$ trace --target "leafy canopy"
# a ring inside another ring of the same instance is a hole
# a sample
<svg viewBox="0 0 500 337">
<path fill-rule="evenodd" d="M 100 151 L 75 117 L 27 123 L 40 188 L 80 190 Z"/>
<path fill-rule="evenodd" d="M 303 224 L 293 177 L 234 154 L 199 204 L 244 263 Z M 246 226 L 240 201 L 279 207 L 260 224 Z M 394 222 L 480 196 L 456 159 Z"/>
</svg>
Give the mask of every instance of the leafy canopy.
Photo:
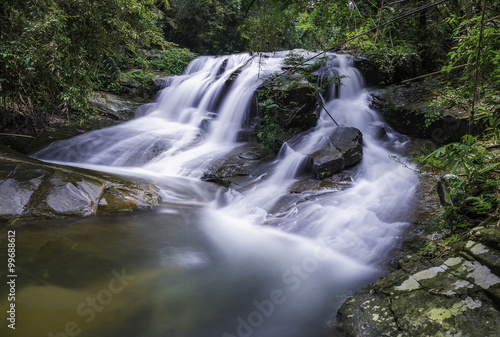
<svg viewBox="0 0 500 337">
<path fill-rule="evenodd" d="M 0 37 L 0 84 L 4 107 L 29 117 L 36 117 L 35 110 L 64 109 L 71 107 L 85 109 L 88 95 L 92 87 L 92 79 L 96 73 L 101 72 L 113 75 L 117 73 L 120 60 L 140 52 L 140 48 L 152 46 L 163 47 L 169 46 L 158 28 L 157 21 L 161 15 L 159 7 L 168 8 L 169 2 L 154 0 L 3 0 L 0 6 L 0 25 L 2 29 Z"/>
</svg>

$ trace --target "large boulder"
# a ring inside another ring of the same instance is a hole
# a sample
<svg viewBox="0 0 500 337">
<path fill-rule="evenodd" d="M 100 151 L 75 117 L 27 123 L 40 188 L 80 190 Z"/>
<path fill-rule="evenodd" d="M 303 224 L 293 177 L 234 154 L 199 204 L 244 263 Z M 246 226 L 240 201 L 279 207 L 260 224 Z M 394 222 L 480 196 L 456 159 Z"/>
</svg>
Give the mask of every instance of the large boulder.
<svg viewBox="0 0 500 337">
<path fill-rule="evenodd" d="M 43 162 L 23 155 L 0 145 L 0 221 L 8 221 L 23 218 L 54 218 L 70 216 L 87 216 L 98 213 L 108 213 L 120 211 L 130 211 L 142 208 L 151 207 L 161 201 L 158 188 L 139 179 L 127 179 L 94 171 Z"/>
<path fill-rule="evenodd" d="M 471 230 L 471 238 L 464 243 L 460 251 L 446 254 L 432 260 L 428 260 L 416 254 L 409 255 L 399 261 L 399 269 L 386 276 L 354 295 L 343 304 L 337 315 L 337 322 L 332 321 L 330 325 L 339 327 L 347 336 L 493 336 L 499 336 L 500 326 L 500 253 L 498 249 L 500 234 L 500 228 L 494 227 L 487 228 L 481 227 Z"/>
<path fill-rule="evenodd" d="M 321 179 L 329 177 L 339 172 L 360 162 L 363 153 L 362 140 L 362 134 L 360 130 L 352 127 L 336 127 L 328 137 L 328 139 L 322 147 L 309 155 L 313 162 L 313 169 L 316 177 Z"/>
</svg>

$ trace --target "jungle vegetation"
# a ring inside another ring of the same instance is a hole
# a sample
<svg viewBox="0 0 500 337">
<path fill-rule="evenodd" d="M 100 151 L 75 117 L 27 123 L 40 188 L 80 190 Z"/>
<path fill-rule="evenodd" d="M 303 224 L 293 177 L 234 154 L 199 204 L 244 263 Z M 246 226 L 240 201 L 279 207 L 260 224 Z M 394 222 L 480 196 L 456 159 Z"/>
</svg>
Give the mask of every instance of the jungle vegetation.
<svg viewBox="0 0 500 337">
<path fill-rule="evenodd" d="M 489 142 L 491 148 L 497 146 L 500 133 L 500 0 L 181 0 L 3 0 L 0 5 L 0 126 L 22 133 L 35 133 L 49 123 L 54 116 L 69 118 L 89 114 L 88 98 L 93 89 L 120 89 L 116 81 L 120 74 L 138 68 L 145 77 L 155 70 L 178 75 L 196 54 L 254 53 L 301 48 L 320 51 L 337 50 L 366 55 L 390 70 L 400 55 L 419 55 L 425 73 L 436 73 L 440 88 L 428 88 L 437 92 L 434 104 L 438 106 L 458 104 L 467 112 L 471 120 L 482 118 L 486 126 L 481 134 L 468 135 L 461 143 L 449 144 L 420 160 L 427 165 L 445 167 L 457 176 L 453 195 L 459 195 L 466 188 L 473 193 L 450 207 L 453 220 L 460 224 L 460 216 L 470 217 L 480 215 L 498 220 L 499 194 L 498 158 L 493 156 L 477 142 Z"/>
</svg>

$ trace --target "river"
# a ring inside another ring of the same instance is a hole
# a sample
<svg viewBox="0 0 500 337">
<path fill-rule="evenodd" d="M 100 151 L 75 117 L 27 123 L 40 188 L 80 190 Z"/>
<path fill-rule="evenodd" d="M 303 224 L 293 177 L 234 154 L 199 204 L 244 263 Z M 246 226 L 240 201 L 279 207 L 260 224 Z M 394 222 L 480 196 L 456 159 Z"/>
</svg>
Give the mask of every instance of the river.
<svg viewBox="0 0 500 337">
<path fill-rule="evenodd" d="M 284 53 L 274 53 L 264 60 L 245 54 L 215 57 L 203 56 L 193 61 L 183 75 L 172 78 L 154 102 L 144 107 L 140 116 L 121 124 L 53 144 L 35 155 L 40 159 L 128 176 L 141 177 L 160 187 L 164 203 L 152 210 L 113 216 L 97 216 L 75 220 L 40 221 L 19 228 L 17 235 L 20 272 L 25 275 L 17 286 L 18 336 L 168 337 L 316 337 L 323 335 L 325 324 L 350 294 L 383 274 L 390 249 L 396 244 L 407 225 L 414 202 L 418 179 L 414 173 L 392 159 L 391 155 L 403 156 L 408 139 L 392 131 L 370 107 L 370 95 L 358 70 L 352 67 L 350 56 L 331 54 L 324 71 L 346 76 L 341 87 L 333 88 L 325 107 L 339 124 L 359 128 L 363 134 L 363 160 L 349 171 L 352 181 L 346 190 L 307 191 L 291 196 L 289 192 L 307 155 L 321 146 L 336 126 L 330 117 L 322 112 L 316 127 L 296 138 L 293 145 L 285 144 L 276 160 L 268 163 L 266 172 L 253 178 L 253 187 L 240 192 L 216 186 L 201 179 L 212 163 L 244 144 L 238 141 L 238 135 L 247 121 L 255 91 L 267 75 L 281 71 Z M 232 75 L 234 79 L 230 87 L 226 85 Z"/>
</svg>

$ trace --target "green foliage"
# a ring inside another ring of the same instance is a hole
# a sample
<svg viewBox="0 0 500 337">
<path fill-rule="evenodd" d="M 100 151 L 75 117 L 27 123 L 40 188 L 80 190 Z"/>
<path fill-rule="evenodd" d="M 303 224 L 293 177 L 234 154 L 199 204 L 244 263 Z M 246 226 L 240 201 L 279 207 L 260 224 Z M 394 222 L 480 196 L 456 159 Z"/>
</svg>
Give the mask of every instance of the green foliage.
<svg viewBox="0 0 500 337">
<path fill-rule="evenodd" d="M 280 49 L 284 49 L 283 42 L 286 30 L 290 25 L 291 17 L 290 12 L 286 11 L 286 5 L 276 1 L 265 1 L 260 4 L 255 13 L 251 16 L 246 18 L 240 29 L 242 33 L 242 37 L 248 41 L 247 49 L 251 52 L 257 52 L 272 51 Z"/>
<path fill-rule="evenodd" d="M 324 65 L 328 58 L 318 58 L 311 62 L 306 62 L 305 58 L 297 52 L 292 51 L 287 54 L 284 61 L 284 65 L 290 67 L 287 76 L 281 76 L 270 79 L 264 89 L 258 93 L 259 107 L 262 113 L 262 117 L 259 126 L 258 139 L 264 146 L 270 149 L 274 149 L 279 145 L 279 141 L 286 136 L 299 132 L 298 128 L 288 128 L 284 127 L 284 122 L 279 120 L 277 113 L 283 109 L 288 110 L 296 108 L 298 103 L 288 97 L 289 93 L 298 88 L 305 88 L 318 101 L 321 94 L 328 86 L 337 85 L 341 85 L 340 81 L 344 76 L 333 75 L 319 86 L 315 72 Z"/>
<path fill-rule="evenodd" d="M 289 73 L 294 74 L 295 78 L 290 85 L 298 85 L 304 81 L 308 82 L 312 92 L 316 97 L 332 86 L 338 85 L 338 86 L 342 85 L 341 80 L 347 77 L 346 75 L 338 76 L 340 75 L 332 75 L 318 86 L 315 72 L 325 65 L 328 60 L 326 56 L 316 58 L 312 61 L 306 62 L 305 57 L 294 51 L 290 51 L 286 56 L 283 63 L 286 66 L 290 66 Z"/>
<path fill-rule="evenodd" d="M 158 53 L 152 53 L 147 56 L 147 68 L 153 70 L 175 75 L 180 75 L 185 70 L 188 65 L 197 55 L 193 53 L 190 50 L 183 48 L 170 47 L 163 51 L 158 51 Z"/>
<path fill-rule="evenodd" d="M 283 108 L 283 101 L 287 96 L 287 91 L 281 90 L 276 90 L 276 88 L 285 85 L 290 89 L 292 88 L 297 84 L 282 77 L 269 81 L 265 87 L 257 94 L 258 100 L 258 104 L 261 116 L 258 128 L 258 132 L 257 136 L 259 141 L 265 148 L 277 151 L 281 146 L 281 141 L 286 137 L 295 134 L 300 131 L 296 128 L 285 128 L 278 117 L 278 111 Z"/>
<path fill-rule="evenodd" d="M 463 74 L 464 88 L 471 94 L 473 82 L 472 79 L 477 70 L 481 76 L 489 77 L 493 74 L 493 81 L 500 87 L 500 40 L 499 38 L 500 30 L 497 25 L 493 24 L 492 25 L 486 24 L 481 34 L 480 26 L 482 17 L 479 12 L 468 19 L 466 15 L 459 17 L 453 14 L 446 21 L 451 25 L 456 25 L 453 36 L 457 42 L 448 54 L 449 62 L 443 69 L 450 73 L 452 66 L 463 64 L 469 64 Z M 479 47 L 481 49 L 480 54 L 479 65 L 476 61 Z"/>
<path fill-rule="evenodd" d="M 238 0 L 170 0 L 171 10 L 167 12 L 165 16 L 162 20 L 164 33 L 167 39 L 201 54 L 212 54 L 231 53 L 242 50 L 243 48 L 238 30 L 243 14 L 242 1 Z"/>
<path fill-rule="evenodd" d="M 452 234 L 444 239 L 437 242 L 433 241 L 432 240 L 428 242 L 418 251 L 418 255 L 429 257 L 433 257 L 438 256 L 444 253 L 445 251 L 450 250 L 453 245 L 458 242 L 463 238 L 456 234 Z"/>
<path fill-rule="evenodd" d="M 351 5 L 352 1 L 344 0 L 339 1 L 323 0 L 311 1 L 307 2 L 296 0 L 287 1 L 269 0 L 253 1 L 254 5 L 240 28 L 242 35 L 248 42 L 247 49 L 253 52 L 272 51 L 278 49 L 290 49 L 300 47 L 310 49 L 326 48 L 342 40 L 347 32 L 359 23 L 360 15 L 358 10 Z"/>
<path fill-rule="evenodd" d="M 478 119 L 482 118 L 487 120 L 487 127 L 485 131 L 485 133 L 489 135 L 492 139 L 500 140 L 500 109 L 497 109 L 492 111 L 484 110 L 482 110 L 486 113 Z"/>
<path fill-rule="evenodd" d="M 134 70 L 122 73 L 121 75 L 124 79 L 137 82 L 143 86 L 146 86 L 151 84 L 153 80 L 154 76 L 154 74 L 150 72 L 141 69 L 138 69 Z"/>
<path fill-rule="evenodd" d="M 324 179 L 328 177 L 331 177 L 332 175 L 332 173 L 328 170 L 320 172 L 319 177 L 321 178 L 319 179 Z"/>
<path fill-rule="evenodd" d="M 477 142 L 477 138 L 467 135 L 462 139 L 462 143 L 452 143 L 441 147 L 427 156 L 417 158 L 417 161 L 429 167 L 435 167 L 448 170 L 449 174 L 446 185 L 449 185 L 449 193 L 445 196 L 449 202 L 445 207 L 445 214 L 448 224 L 452 230 L 464 229 L 478 221 L 497 221 L 500 217 L 500 197 L 499 193 L 500 187 L 500 176 L 497 170 L 500 166 L 497 155 L 493 155 Z"/>
<path fill-rule="evenodd" d="M 106 74 L 111 82 L 118 74 L 118 60 L 140 53 L 139 48 L 150 46 L 165 46 L 166 44 L 157 26 L 158 11 L 156 5 L 161 1 L 151 0 L 90 0 L 86 1 L 70 0 L 29 0 L 25 1 L 5 0 L 0 4 L 0 25 L 2 29 L 0 37 L 0 82 L 3 99 L 6 103 L 4 108 L 25 118 L 38 119 L 42 111 L 57 109 L 67 111 L 71 109 L 86 110 L 88 97 L 98 73 Z M 164 6 L 169 4 L 163 0 Z"/>
<path fill-rule="evenodd" d="M 442 111 L 446 107 L 445 103 L 441 100 L 433 100 L 433 101 L 429 103 L 427 107 L 423 113 L 424 115 L 424 123 L 426 128 L 430 127 L 436 122 L 443 119 L 443 116 Z"/>
</svg>

